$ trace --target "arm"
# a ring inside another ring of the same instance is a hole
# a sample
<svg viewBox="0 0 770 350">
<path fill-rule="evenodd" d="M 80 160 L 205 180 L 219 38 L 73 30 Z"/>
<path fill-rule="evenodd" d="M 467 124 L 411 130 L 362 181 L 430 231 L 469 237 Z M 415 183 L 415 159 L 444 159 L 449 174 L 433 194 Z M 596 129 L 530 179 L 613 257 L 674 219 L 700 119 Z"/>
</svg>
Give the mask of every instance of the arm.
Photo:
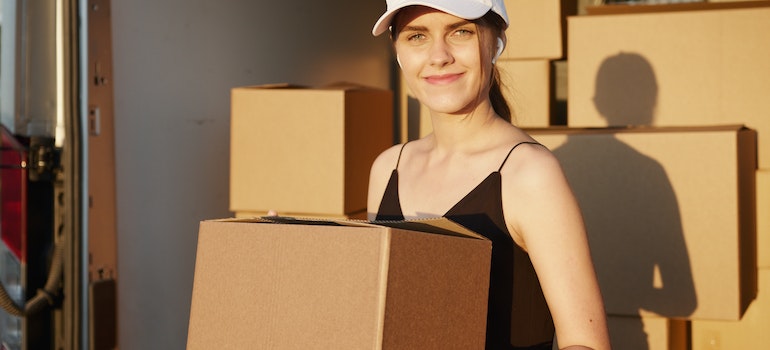
<svg viewBox="0 0 770 350">
<path fill-rule="evenodd" d="M 550 152 L 539 146 L 525 148 L 515 156 L 519 158 L 508 170 L 509 176 L 504 176 L 503 191 L 505 216 L 515 241 L 528 252 L 539 279 L 553 318 L 559 345 L 567 349 L 594 349 L 601 350 L 610 348 L 604 306 L 593 266 L 581 213 L 557 160 Z"/>
</svg>

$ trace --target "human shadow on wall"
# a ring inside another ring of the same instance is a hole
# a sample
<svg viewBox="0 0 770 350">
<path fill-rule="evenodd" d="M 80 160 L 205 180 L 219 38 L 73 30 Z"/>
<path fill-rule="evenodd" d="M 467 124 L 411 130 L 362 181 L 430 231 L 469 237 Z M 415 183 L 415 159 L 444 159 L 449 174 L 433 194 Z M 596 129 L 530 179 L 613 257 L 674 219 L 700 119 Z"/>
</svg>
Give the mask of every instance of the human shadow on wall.
<svg viewBox="0 0 770 350">
<path fill-rule="evenodd" d="M 672 318 L 685 318 L 695 310 L 697 302 L 687 248 L 684 240 L 677 199 L 665 170 L 657 161 L 628 145 L 611 133 L 593 137 L 570 135 L 567 142 L 554 150 L 563 167 L 582 209 L 597 272 L 608 313 L 619 315 L 638 315 L 645 311 Z M 650 125 L 653 121 L 658 91 L 656 78 L 650 64 L 641 55 L 622 53 L 605 59 L 598 73 L 594 100 L 596 107 L 609 126 Z M 636 323 L 630 333 L 616 334 L 610 327 L 611 339 L 615 347 L 626 349 L 649 349 L 649 343 L 640 318 L 628 318 Z"/>
</svg>

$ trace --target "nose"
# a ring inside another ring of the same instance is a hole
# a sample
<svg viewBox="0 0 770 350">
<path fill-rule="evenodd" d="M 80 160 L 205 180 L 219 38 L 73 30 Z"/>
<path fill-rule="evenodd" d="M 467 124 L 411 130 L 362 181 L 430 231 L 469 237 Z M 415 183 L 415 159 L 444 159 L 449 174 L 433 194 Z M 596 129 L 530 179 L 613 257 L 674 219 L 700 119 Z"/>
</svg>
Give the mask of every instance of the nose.
<svg viewBox="0 0 770 350">
<path fill-rule="evenodd" d="M 452 54 L 450 45 L 445 40 L 441 39 L 434 41 L 431 47 L 430 54 L 430 61 L 431 65 L 440 67 L 452 63 L 454 59 Z"/>
</svg>

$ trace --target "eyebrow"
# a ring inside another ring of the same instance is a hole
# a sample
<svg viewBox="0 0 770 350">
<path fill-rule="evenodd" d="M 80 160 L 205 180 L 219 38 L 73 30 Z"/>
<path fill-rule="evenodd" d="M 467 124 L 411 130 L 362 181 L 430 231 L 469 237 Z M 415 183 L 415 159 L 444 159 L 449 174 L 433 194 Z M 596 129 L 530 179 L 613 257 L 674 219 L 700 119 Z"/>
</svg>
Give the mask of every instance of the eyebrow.
<svg viewBox="0 0 770 350">
<path fill-rule="evenodd" d="M 461 20 L 459 21 L 454 23 L 448 24 L 445 28 L 445 29 L 450 30 L 456 29 L 465 25 L 471 24 L 473 22 L 466 20 Z M 401 30 L 402 31 L 427 31 L 428 27 L 422 26 L 405 25 Z"/>
</svg>

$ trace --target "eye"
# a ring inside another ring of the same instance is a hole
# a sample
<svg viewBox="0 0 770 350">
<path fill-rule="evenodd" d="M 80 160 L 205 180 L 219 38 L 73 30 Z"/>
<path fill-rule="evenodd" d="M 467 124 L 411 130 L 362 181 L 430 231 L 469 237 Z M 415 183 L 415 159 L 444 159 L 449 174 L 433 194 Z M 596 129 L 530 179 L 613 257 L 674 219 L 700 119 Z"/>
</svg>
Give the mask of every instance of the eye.
<svg viewBox="0 0 770 350">
<path fill-rule="evenodd" d="M 474 32 L 472 30 L 468 29 L 458 29 L 455 33 L 460 36 L 469 36 L 474 34 Z"/>
<path fill-rule="evenodd" d="M 464 40 L 469 39 L 475 37 L 475 31 L 470 28 L 464 27 L 457 29 L 450 34 L 451 37 L 456 40 Z"/>
<path fill-rule="evenodd" d="M 413 33 L 406 36 L 406 40 L 412 42 L 421 41 L 425 39 L 426 37 L 424 34 L 420 33 Z"/>
</svg>

